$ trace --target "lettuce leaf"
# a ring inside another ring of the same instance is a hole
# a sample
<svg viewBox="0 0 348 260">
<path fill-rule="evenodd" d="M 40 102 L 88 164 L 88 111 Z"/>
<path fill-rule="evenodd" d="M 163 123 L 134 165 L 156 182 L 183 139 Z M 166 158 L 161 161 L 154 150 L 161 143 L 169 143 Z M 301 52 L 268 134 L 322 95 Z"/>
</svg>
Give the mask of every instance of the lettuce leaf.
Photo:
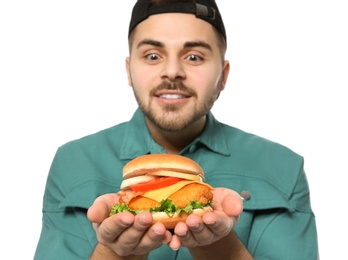
<svg viewBox="0 0 348 260">
<path fill-rule="evenodd" d="M 120 204 L 116 204 L 118 203 L 114 204 L 109 214 L 109 216 L 119 213 L 124 212 L 129 212 L 133 214 L 134 215 L 135 215 L 139 213 L 140 213 L 140 211 L 136 211 L 129 208 L 127 204 L 124 203 Z"/>
<path fill-rule="evenodd" d="M 190 203 L 184 208 L 179 208 L 174 204 L 172 200 L 167 198 L 161 201 L 160 206 L 155 207 L 151 208 L 148 210 L 150 213 L 155 212 L 165 212 L 168 216 L 172 217 L 175 213 L 181 214 L 179 213 L 190 213 L 195 209 L 200 209 L 206 206 L 212 206 L 213 204 L 212 202 L 208 202 L 208 204 L 204 205 L 201 203 L 197 201 L 190 201 Z M 124 203 L 122 204 L 114 204 L 110 213 L 109 216 L 119 213 L 124 212 L 129 212 L 135 215 L 140 213 L 141 212 L 146 211 L 144 210 L 133 210 L 128 207 L 129 206 Z"/>
</svg>

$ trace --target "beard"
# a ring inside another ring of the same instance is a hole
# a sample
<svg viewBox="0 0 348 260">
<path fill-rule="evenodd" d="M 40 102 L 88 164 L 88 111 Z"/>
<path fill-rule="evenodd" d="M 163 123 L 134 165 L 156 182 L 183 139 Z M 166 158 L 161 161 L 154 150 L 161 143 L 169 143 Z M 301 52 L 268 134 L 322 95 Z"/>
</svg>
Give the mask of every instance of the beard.
<svg viewBox="0 0 348 260">
<path fill-rule="evenodd" d="M 191 109 L 183 108 L 180 106 L 173 104 L 168 104 L 157 110 L 151 105 L 152 101 L 151 98 L 148 104 L 144 104 L 141 99 L 140 96 L 133 87 L 134 94 L 139 107 L 147 118 L 158 128 L 163 131 L 170 132 L 178 132 L 183 130 L 192 125 L 206 115 L 210 111 L 219 95 L 220 91 L 215 85 L 213 89 L 216 89 L 213 94 L 208 97 L 202 104 L 197 103 L 197 99 L 194 99 L 194 107 Z M 154 93 L 160 90 L 178 90 L 182 91 L 186 93 L 192 98 L 198 97 L 197 96 L 196 92 L 191 89 L 187 87 L 180 81 L 173 82 L 164 82 L 158 86 L 153 89 L 150 93 L 150 97 L 154 97 Z M 218 84 L 220 85 L 222 81 L 222 77 L 221 77 Z"/>
</svg>

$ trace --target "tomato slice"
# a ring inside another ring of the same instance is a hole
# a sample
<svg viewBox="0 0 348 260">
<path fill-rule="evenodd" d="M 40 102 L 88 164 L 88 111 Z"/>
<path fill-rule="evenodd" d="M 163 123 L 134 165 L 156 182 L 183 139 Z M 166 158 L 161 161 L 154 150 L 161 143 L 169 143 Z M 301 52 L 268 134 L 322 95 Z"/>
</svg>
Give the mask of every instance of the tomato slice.
<svg viewBox="0 0 348 260">
<path fill-rule="evenodd" d="M 140 191 L 144 192 L 157 189 L 166 187 L 174 184 L 182 180 L 181 178 L 171 177 L 160 177 L 155 179 L 154 179 L 147 182 L 138 183 L 130 186 L 130 188 L 134 191 Z"/>
</svg>

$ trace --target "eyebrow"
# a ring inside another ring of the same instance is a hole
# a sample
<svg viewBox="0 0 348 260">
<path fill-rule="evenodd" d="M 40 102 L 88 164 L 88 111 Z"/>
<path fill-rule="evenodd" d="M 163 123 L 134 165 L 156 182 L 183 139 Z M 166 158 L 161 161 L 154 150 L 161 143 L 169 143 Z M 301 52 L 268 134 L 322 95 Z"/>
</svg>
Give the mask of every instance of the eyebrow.
<svg viewBox="0 0 348 260">
<path fill-rule="evenodd" d="M 202 47 L 208 49 L 210 52 L 212 49 L 212 47 L 208 44 L 206 42 L 198 41 L 195 41 L 191 42 L 187 42 L 184 44 L 184 48 Z"/>
<path fill-rule="evenodd" d="M 189 41 L 191 42 L 186 42 L 184 45 L 184 49 L 186 49 L 196 47 L 202 47 L 210 51 L 212 50 L 212 47 L 208 44 L 206 42 L 198 41 Z M 137 48 L 138 48 L 144 45 L 150 45 L 155 47 L 164 48 L 165 46 L 163 43 L 155 40 L 146 39 L 138 43 Z"/>
<path fill-rule="evenodd" d="M 163 48 L 164 46 L 164 44 L 158 41 L 147 39 L 140 41 L 137 46 L 137 48 L 138 48 L 145 45 L 151 45 L 151 46 Z"/>
</svg>

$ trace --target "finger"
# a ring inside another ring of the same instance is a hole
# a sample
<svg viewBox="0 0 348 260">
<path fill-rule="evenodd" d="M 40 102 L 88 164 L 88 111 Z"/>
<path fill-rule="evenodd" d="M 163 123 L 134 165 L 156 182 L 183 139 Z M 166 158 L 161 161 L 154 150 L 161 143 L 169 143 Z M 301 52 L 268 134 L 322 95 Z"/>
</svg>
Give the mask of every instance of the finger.
<svg viewBox="0 0 348 260">
<path fill-rule="evenodd" d="M 167 230 L 166 229 L 165 235 L 163 237 L 162 242 L 163 244 L 167 244 L 171 242 L 169 241 L 171 241 L 173 236 L 171 232 Z"/>
<path fill-rule="evenodd" d="M 180 248 L 182 244 L 180 239 L 177 235 L 173 235 L 172 238 L 168 244 L 168 245 L 171 249 L 175 251 L 179 250 L 179 248 Z"/>
<path fill-rule="evenodd" d="M 113 205 L 118 202 L 119 198 L 116 194 L 106 194 L 97 198 L 94 202 L 92 206 L 88 209 L 87 214 L 88 219 L 92 222 L 96 223 L 100 223 L 105 219 L 108 217 Z"/>
<path fill-rule="evenodd" d="M 99 226 L 96 231 L 97 236 L 100 243 L 104 244 L 109 243 L 113 243 L 120 234 L 126 230 L 134 223 L 134 219 L 135 219 L 134 215 L 128 212 L 122 212 L 124 213 L 119 213 L 111 216 L 103 221 Z"/>
<path fill-rule="evenodd" d="M 214 200 L 214 204 L 213 206 L 214 210 L 222 210 L 229 216 L 237 216 L 241 214 L 243 210 L 243 203 L 241 197 L 237 192 L 230 190 L 222 188 L 215 188 L 214 192 L 213 190 L 214 197 L 213 202 Z"/>
<path fill-rule="evenodd" d="M 227 216 L 223 213 L 221 214 L 210 212 L 206 214 L 202 218 L 204 223 L 211 231 L 211 232 L 217 236 L 221 237 L 227 235 L 233 228 L 236 225 L 238 217 L 231 217 Z"/>
<path fill-rule="evenodd" d="M 175 227 L 174 232 L 177 236 L 182 237 L 186 236 L 186 235 L 189 230 L 187 225 L 183 222 L 179 222 Z"/>
<path fill-rule="evenodd" d="M 175 250 L 179 248 L 179 246 L 192 247 L 196 246 L 198 244 L 196 240 L 194 238 L 186 223 L 181 222 L 177 224 L 174 230 L 174 234 L 175 234 L 172 239 L 172 240 L 169 245 L 173 250 Z"/>
<path fill-rule="evenodd" d="M 157 223 L 148 228 L 148 225 L 152 225 L 152 216 L 148 213 L 146 213 L 141 216 L 139 216 L 139 220 L 135 221 L 133 226 L 124 232 L 118 239 L 118 249 L 119 254 L 126 255 L 133 254 L 138 255 L 142 255 L 147 253 L 157 248 L 162 245 L 170 242 L 172 238 L 171 233 L 166 229 L 162 223 Z"/>
<path fill-rule="evenodd" d="M 236 194 L 232 194 L 225 197 L 222 202 L 222 206 L 225 213 L 229 216 L 238 216 L 242 213 L 243 209 L 243 202 L 239 194 L 235 193 Z"/>
<path fill-rule="evenodd" d="M 170 242 L 172 237 L 171 233 L 168 231 L 162 223 L 155 223 L 151 228 L 149 233 L 148 234 L 149 240 L 164 243 L 162 244 L 166 244 Z"/>
<path fill-rule="evenodd" d="M 201 217 L 194 214 L 192 214 L 187 218 L 186 223 L 178 223 L 174 231 L 176 235 L 180 240 L 182 244 L 182 246 L 190 247 L 194 247 L 200 245 L 206 244 L 210 244 L 213 239 L 214 239 L 214 235 L 209 228 L 205 226 L 203 222 Z"/>
<path fill-rule="evenodd" d="M 100 223 L 105 219 L 108 217 L 110 211 L 107 209 L 109 208 L 108 205 L 101 201 L 97 202 L 93 202 L 95 203 L 88 209 L 87 213 L 87 217 L 91 222 L 96 223 Z"/>
<path fill-rule="evenodd" d="M 143 212 L 135 216 L 133 224 L 127 229 L 123 231 L 122 235 L 117 238 L 118 245 L 119 243 L 119 248 L 122 248 L 123 252 L 123 254 L 127 255 L 131 253 L 135 253 L 133 251 L 138 245 L 144 234 L 151 225 L 152 223 L 152 218 L 151 214 L 147 212 Z M 141 246 L 143 251 L 144 250 L 149 246 L 144 243 Z"/>
<path fill-rule="evenodd" d="M 186 222 L 190 232 L 193 239 L 190 239 L 189 243 L 193 243 L 193 245 L 186 244 L 188 245 L 186 246 L 194 246 L 195 243 L 199 245 L 203 245 L 210 244 L 214 239 L 215 234 L 213 233 L 209 227 L 205 225 L 202 218 L 193 214 L 189 216 Z"/>
<path fill-rule="evenodd" d="M 144 233 L 144 234 L 139 242 L 138 246 L 135 251 L 135 253 L 141 254 L 145 251 L 147 252 L 151 251 L 155 249 L 163 244 L 167 244 L 171 241 L 172 237 L 171 233 L 167 230 L 166 229 L 162 223 L 156 223 L 148 229 L 146 233 Z"/>
</svg>

